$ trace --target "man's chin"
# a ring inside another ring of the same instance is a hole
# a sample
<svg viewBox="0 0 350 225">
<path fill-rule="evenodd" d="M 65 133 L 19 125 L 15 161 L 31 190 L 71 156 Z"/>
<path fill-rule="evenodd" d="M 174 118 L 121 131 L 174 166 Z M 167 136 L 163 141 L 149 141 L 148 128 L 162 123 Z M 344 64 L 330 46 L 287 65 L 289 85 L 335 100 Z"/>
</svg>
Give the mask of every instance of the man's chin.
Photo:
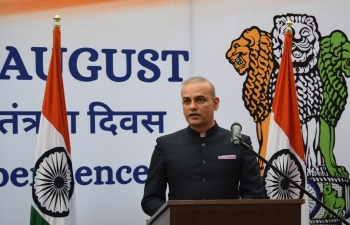
<svg viewBox="0 0 350 225">
<path fill-rule="evenodd" d="M 190 126 L 197 126 L 201 124 L 201 121 L 197 119 L 190 119 L 187 121 Z"/>
</svg>

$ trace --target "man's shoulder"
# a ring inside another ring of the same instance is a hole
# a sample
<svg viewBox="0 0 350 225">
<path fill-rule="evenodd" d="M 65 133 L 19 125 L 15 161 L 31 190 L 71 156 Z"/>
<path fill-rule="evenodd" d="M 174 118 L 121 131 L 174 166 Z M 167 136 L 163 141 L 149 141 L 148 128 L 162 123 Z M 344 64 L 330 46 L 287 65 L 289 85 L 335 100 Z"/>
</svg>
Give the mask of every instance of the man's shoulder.
<svg viewBox="0 0 350 225">
<path fill-rule="evenodd" d="M 179 130 L 169 134 L 158 137 L 158 139 L 165 140 L 176 140 L 176 138 L 182 136 L 186 135 L 187 131 L 186 133 L 187 128 L 185 128 L 180 130 Z"/>
<path fill-rule="evenodd" d="M 219 131 L 227 135 L 230 135 L 231 134 L 231 130 L 230 132 L 229 130 L 219 126 Z"/>
<path fill-rule="evenodd" d="M 165 140 L 178 140 L 177 138 L 183 137 L 188 135 L 187 130 L 189 128 L 186 128 L 179 130 L 172 133 L 161 136 L 156 139 Z M 230 130 L 220 127 L 219 128 L 217 132 L 219 132 L 225 135 L 226 136 L 232 136 L 232 132 Z M 250 137 L 248 135 L 242 134 L 242 139 L 245 140 L 249 139 L 250 141 Z"/>
</svg>

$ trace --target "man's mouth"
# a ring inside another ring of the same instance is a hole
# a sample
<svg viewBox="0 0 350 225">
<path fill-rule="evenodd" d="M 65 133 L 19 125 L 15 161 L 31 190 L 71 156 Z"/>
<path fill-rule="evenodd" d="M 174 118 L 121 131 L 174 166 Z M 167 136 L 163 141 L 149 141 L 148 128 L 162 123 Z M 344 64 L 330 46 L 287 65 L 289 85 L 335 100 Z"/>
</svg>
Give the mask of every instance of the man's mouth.
<svg viewBox="0 0 350 225">
<path fill-rule="evenodd" d="M 188 116 L 190 117 L 196 117 L 201 115 L 199 114 L 193 113 Z"/>
</svg>

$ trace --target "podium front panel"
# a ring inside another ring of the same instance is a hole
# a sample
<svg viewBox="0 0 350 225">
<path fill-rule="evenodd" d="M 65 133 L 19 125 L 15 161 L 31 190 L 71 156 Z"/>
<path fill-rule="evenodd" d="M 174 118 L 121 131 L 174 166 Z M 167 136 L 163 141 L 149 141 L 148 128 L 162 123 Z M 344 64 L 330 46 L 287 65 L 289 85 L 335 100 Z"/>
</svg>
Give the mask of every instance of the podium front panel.
<svg viewBox="0 0 350 225">
<path fill-rule="evenodd" d="M 224 225 L 243 224 L 248 225 L 252 224 L 267 225 L 281 224 L 286 225 L 297 225 L 301 224 L 301 206 L 304 202 L 303 198 L 294 200 L 213 200 L 179 201 L 173 201 L 171 200 L 164 204 L 158 212 L 147 221 L 147 224 L 152 225 L 192 225 L 196 224 L 205 225 Z"/>
</svg>

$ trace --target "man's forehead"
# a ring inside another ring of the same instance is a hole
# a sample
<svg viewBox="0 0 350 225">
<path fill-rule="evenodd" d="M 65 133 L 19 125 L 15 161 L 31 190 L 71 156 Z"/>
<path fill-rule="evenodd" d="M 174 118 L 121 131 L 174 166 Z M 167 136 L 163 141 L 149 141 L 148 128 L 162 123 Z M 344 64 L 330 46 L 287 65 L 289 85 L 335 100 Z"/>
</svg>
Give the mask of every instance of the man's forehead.
<svg viewBox="0 0 350 225">
<path fill-rule="evenodd" d="M 203 82 L 199 83 L 193 83 L 185 84 L 182 88 L 181 92 L 186 92 L 201 93 L 206 94 L 206 92 L 210 91 L 210 85 L 206 82 Z"/>
<path fill-rule="evenodd" d="M 203 87 L 205 86 L 199 87 L 200 86 L 194 87 L 185 87 L 185 85 L 182 89 L 181 93 L 181 97 L 184 98 L 192 98 L 203 97 L 207 97 L 211 95 L 210 88 L 208 87 Z"/>
</svg>

